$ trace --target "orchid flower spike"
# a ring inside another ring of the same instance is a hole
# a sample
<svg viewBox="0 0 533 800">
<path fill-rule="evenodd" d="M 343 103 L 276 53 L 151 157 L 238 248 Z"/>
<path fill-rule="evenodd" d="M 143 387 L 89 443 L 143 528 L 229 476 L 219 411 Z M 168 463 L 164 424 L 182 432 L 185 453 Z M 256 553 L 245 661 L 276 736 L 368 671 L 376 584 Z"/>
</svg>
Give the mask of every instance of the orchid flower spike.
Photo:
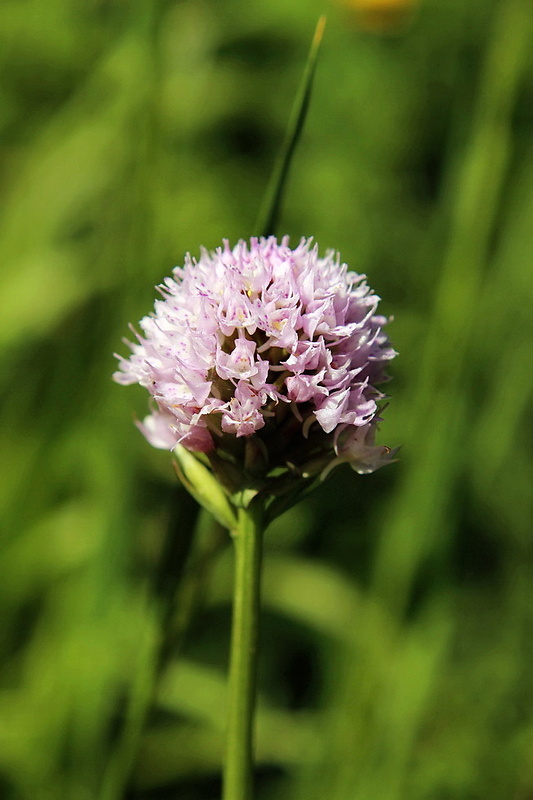
<svg viewBox="0 0 533 800">
<path fill-rule="evenodd" d="M 322 258 L 311 239 L 304 239 L 292 250 L 288 238 L 271 237 L 238 242 L 233 249 L 227 241 L 213 253 L 203 250 L 198 261 L 187 255 L 183 267 L 176 267 L 171 278 L 164 279 L 154 312 L 141 320 L 138 341 L 130 344 L 130 358 L 119 357 L 119 368 L 113 379 L 122 384 L 140 383 L 152 397 L 151 413 L 138 426 L 152 446 L 171 450 L 179 446 L 200 455 L 213 466 L 227 465 L 228 476 L 250 471 L 258 482 L 285 470 L 303 477 L 326 475 L 337 463 L 346 462 L 358 473 L 369 473 L 392 460 L 394 453 L 387 447 L 374 444 L 379 415 L 385 396 L 376 387 L 388 380 L 386 365 L 396 354 L 383 330 L 388 320 L 378 313 L 379 298 L 369 287 L 364 276 L 348 270 L 336 252 L 330 251 Z"/>
</svg>

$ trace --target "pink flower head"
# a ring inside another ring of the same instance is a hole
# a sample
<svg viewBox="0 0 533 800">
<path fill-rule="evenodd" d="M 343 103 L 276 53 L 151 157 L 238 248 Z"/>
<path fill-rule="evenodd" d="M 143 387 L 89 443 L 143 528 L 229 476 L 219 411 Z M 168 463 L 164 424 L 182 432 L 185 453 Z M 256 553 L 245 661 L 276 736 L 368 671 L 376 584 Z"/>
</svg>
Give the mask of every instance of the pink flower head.
<svg viewBox="0 0 533 800">
<path fill-rule="evenodd" d="M 344 460 L 359 472 L 369 472 L 390 461 L 390 449 L 374 445 L 378 406 L 384 396 L 375 387 L 387 380 L 385 364 L 396 355 L 382 329 L 387 320 L 377 314 L 379 299 L 366 284 L 365 276 L 350 272 L 333 250 L 321 258 L 309 238 L 291 250 L 288 238 L 271 237 L 238 242 L 232 250 L 227 241 L 213 253 L 202 250 L 199 261 L 187 255 L 184 263 L 159 288 L 162 298 L 155 301 L 155 312 L 141 320 L 138 342 L 128 344 L 132 352 L 128 359 L 118 356 L 120 366 L 113 379 L 122 384 L 140 383 L 153 397 L 153 410 L 138 427 L 153 446 L 172 449 L 178 442 L 188 449 L 238 461 L 250 436 L 265 456 L 264 473 L 281 468 L 297 469 L 304 475 L 308 464 L 319 464 L 318 472 Z"/>
</svg>

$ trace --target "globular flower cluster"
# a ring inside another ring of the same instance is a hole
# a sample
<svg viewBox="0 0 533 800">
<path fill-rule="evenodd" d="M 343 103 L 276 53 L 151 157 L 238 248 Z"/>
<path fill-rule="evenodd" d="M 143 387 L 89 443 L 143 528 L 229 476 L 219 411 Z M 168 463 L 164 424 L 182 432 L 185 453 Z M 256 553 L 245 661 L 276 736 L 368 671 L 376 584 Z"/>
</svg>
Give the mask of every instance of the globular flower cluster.
<svg viewBox="0 0 533 800">
<path fill-rule="evenodd" d="M 302 475 L 321 474 L 344 460 L 359 472 L 370 472 L 391 460 L 390 448 L 374 445 L 379 409 L 385 396 L 375 388 L 386 380 L 385 364 L 396 355 L 382 329 L 388 320 L 377 313 L 379 299 L 365 283 L 365 276 L 350 272 L 333 250 L 322 259 L 310 238 L 291 250 L 288 239 L 271 237 L 238 242 L 233 250 L 227 241 L 213 253 L 202 250 L 199 261 L 189 256 L 158 289 L 163 297 L 155 302 L 155 312 L 140 321 L 142 333 L 130 347 L 133 353 L 127 359 L 117 356 L 121 365 L 113 378 L 121 384 L 140 383 L 153 397 L 151 414 L 138 426 L 154 447 L 173 449 L 178 442 L 191 451 L 238 461 L 251 441 L 264 473 L 285 467 Z"/>
</svg>

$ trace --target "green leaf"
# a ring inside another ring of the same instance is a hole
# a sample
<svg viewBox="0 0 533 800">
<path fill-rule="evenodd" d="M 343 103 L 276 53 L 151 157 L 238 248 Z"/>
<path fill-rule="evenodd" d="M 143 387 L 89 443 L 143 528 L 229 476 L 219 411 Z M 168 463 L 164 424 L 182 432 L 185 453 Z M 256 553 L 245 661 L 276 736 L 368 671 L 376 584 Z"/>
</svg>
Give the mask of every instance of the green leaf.
<svg viewBox="0 0 533 800">
<path fill-rule="evenodd" d="M 220 484 L 208 468 L 204 465 L 193 455 L 181 445 L 176 445 L 173 452 L 176 457 L 175 468 L 179 478 L 185 487 L 198 503 L 213 515 L 216 520 L 230 531 L 236 527 L 236 518 L 233 508 Z"/>
<path fill-rule="evenodd" d="M 311 46 L 302 82 L 294 103 L 285 139 L 279 156 L 271 177 L 255 228 L 261 236 L 267 236 L 275 234 L 279 220 L 283 196 L 291 163 L 303 129 L 309 105 L 318 55 L 326 22 L 326 16 L 321 16 L 317 24 Z"/>
</svg>

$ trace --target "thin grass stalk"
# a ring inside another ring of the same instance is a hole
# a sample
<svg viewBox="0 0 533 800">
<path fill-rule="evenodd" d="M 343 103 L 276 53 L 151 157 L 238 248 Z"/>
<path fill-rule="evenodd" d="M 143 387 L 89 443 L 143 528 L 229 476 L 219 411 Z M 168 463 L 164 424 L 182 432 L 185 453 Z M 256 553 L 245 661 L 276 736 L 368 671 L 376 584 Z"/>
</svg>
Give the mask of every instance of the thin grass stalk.
<svg viewBox="0 0 533 800">
<path fill-rule="evenodd" d="M 261 236 L 275 235 L 281 211 L 281 206 L 291 163 L 304 126 L 310 101 L 317 60 L 326 22 L 326 16 L 321 16 L 318 21 L 313 38 L 301 85 L 294 102 L 286 135 L 277 161 L 275 165 L 255 227 L 254 232 Z"/>
</svg>

